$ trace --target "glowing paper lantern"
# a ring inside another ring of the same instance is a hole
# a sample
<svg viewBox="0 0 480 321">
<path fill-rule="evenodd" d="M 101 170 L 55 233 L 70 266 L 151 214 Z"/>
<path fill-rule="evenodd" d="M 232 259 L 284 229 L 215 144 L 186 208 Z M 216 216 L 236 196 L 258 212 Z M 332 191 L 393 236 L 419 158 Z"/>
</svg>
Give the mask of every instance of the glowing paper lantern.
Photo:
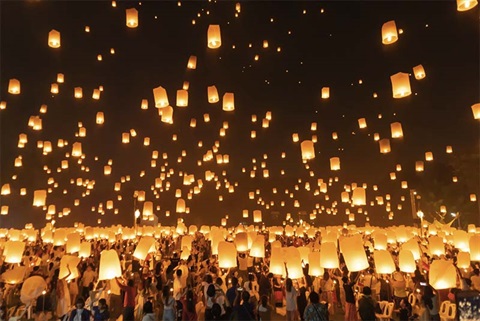
<svg viewBox="0 0 480 321">
<path fill-rule="evenodd" d="M 176 98 L 177 103 L 177 107 L 184 107 L 188 106 L 188 91 L 181 89 L 183 90 L 177 90 L 177 100 Z"/>
<path fill-rule="evenodd" d="M 61 45 L 60 32 L 53 29 L 49 32 L 48 41 L 48 43 L 49 47 L 54 48 L 59 48 Z"/>
<path fill-rule="evenodd" d="M 353 191 L 352 197 L 352 201 L 354 205 L 359 206 L 366 205 L 366 192 L 364 188 L 360 187 L 356 187 Z"/>
<path fill-rule="evenodd" d="M 108 280 L 113 279 L 117 277 L 121 277 L 122 274 L 120 262 L 118 255 L 116 251 L 112 249 L 113 250 L 105 250 L 101 252 L 99 271 L 98 279 L 101 281 L 104 280 Z"/>
<path fill-rule="evenodd" d="M 392 44 L 398 40 L 398 37 L 397 28 L 394 20 L 386 22 L 382 26 L 382 43 L 386 45 Z"/>
<path fill-rule="evenodd" d="M 383 139 L 382 139 L 379 141 L 380 153 L 385 154 L 390 152 L 391 150 L 390 144 L 390 140 L 387 138 Z"/>
<path fill-rule="evenodd" d="M 391 134 L 392 138 L 399 138 L 403 137 L 403 131 L 402 126 L 400 122 L 393 122 L 395 123 L 391 123 Z"/>
<path fill-rule="evenodd" d="M 457 275 L 456 270 L 454 266 L 451 261 L 439 260 L 434 260 L 430 266 L 429 273 L 429 282 L 432 287 L 437 290 L 445 289 L 454 288 L 456 287 Z"/>
<path fill-rule="evenodd" d="M 466 11 L 471 9 L 475 7 L 478 3 L 478 1 L 476 0 L 457 0 L 457 10 L 460 11 Z"/>
<path fill-rule="evenodd" d="M 87 242 L 83 242 L 80 244 L 79 257 L 85 258 L 90 256 L 91 252 L 91 243 Z"/>
<path fill-rule="evenodd" d="M 215 103 L 219 101 L 219 97 L 218 92 L 216 86 L 212 85 L 213 86 L 208 86 L 207 88 L 208 102 L 211 103 Z"/>
<path fill-rule="evenodd" d="M 166 106 L 160 110 L 161 114 L 161 121 L 165 123 L 172 124 L 173 122 L 173 108 L 170 106 Z"/>
<path fill-rule="evenodd" d="M 480 261 L 480 234 L 475 234 L 477 235 L 472 235 L 469 240 L 469 244 L 471 260 L 474 261 Z"/>
<path fill-rule="evenodd" d="M 149 236 L 145 236 L 140 239 L 140 240 L 133 254 L 133 257 L 137 258 L 139 260 L 145 260 L 148 254 L 149 253 L 155 250 L 155 240 L 153 237 Z"/>
<path fill-rule="evenodd" d="M 320 267 L 330 269 L 334 269 L 339 267 L 339 260 L 338 258 L 336 244 L 332 242 L 325 242 L 320 245 Z"/>
<path fill-rule="evenodd" d="M 316 277 L 321 276 L 324 274 L 324 270 L 320 265 L 320 256 L 321 258 L 320 252 L 310 252 L 308 255 L 309 267 L 308 274 Z"/>
<path fill-rule="evenodd" d="M 480 119 L 480 103 L 478 103 L 471 106 L 471 108 L 473 113 L 474 119 Z"/>
<path fill-rule="evenodd" d="M 275 275 L 282 275 L 282 276 L 286 274 L 284 262 L 283 257 L 283 249 L 280 247 L 274 247 L 272 242 L 272 254 L 271 252 L 269 271 Z"/>
<path fill-rule="evenodd" d="M 234 94 L 232 93 L 225 93 L 223 97 L 223 105 L 222 107 L 224 111 L 232 111 L 235 109 L 234 102 Z"/>
<path fill-rule="evenodd" d="M 301 278 L 305 275 L 303 275 L 303 271 L 301 263 L 302 262 L 300 254 L 298 248 L 292 247 L 288 247 L 286 250 L 286 263 L 288 275 L 289 278 L 296 279 Z"/>
<path fill-rule="evenodd" d="M 395 264 L 389 251 L 385 250 L 375 250 L 374 253 L 374 259 L 376 270 L 377 273 L 384 274 L 390 274 L 394 272 L 396 268 L 395 269 Z"/>
<path fill-rule="evenodd" d="M 190 69 L 196 69 L 197 59 L 197 57 L 192 55 L 189 59 L 187 64 L 187 68 Z"/>
<path fill-rule="evenodd" d="M 428 237 L 428 242 L 429 244 L 428 248 L 431 255 L 435 255 L 440 256 L 445 254 L 445 246 L 442 238 L 438 236 L 433 235 Z"/>
<path fill-rule="evenodd" d="M 408 273 L 413 273 L 416 269 L 416 264 L 413 253 L 409 250 L 403 249 L 399 251 L 399 265 L 400 271 Z"/>
<path fill-rule="evenodd" d="M 104 113 L 102 112 L 97 112 L 96 117 L 96 124 L 103 124 L 104 122 Z"/>
<path fill-rule="evenodd" d="M 126 26 L 130 28 L 134 28 L 138 27 L 138 11 L 134 8 L 129 8 L 131 9 L 126 9 Z"/>
<path fill-rule="evenodd" d="M 407 73 L 403 73 L 399 72 L 399 73 L 395 74 L 390 77 L 392 86 L 393 98 L 403 98 L 407 96 L 411 95 L 411 90 L 410 85 L 409 76 Z"/>
<path fill-rule="evenodd" d="M 40 207 L 41 207 L 45 206 L 46 202 L 47 192 L 46 190 L 36 190 L 34 191 L 33 202 L 33 206 Z"/>
<path fill-rule="evenodd" d="M 455 230 L 453 234 L 453 242 L 455 247 L 460 250 L 467 252 L 470 250 L 469 247 L 469 236 L 467 232 L 463 230 Z"/>
<path fill-rule="evenodd" d="M 411 238 L 411 239 L 402 245 L 402 249 L 406 250 L 410 250 L 414 256 L 415 260 L 419 260 L 421 258 L 421 254 L 417 239 L 415 238 Z"/>
<path fill-rule="evenodd" d="M 253 213 L 253 219 L 255 223 L 263 222 L 262 221 L 262 212 L 259 210 L 254 210 Z"/>
<path fill-rule="evenodd" d="M 462 269 L 466 269 L 469 268 L 471 263 L 470 254 L 469 252 L 459 252 L 457 255 L 457 267 Z"/>
<path fill-rule="evenodd" d="M 1 278 L 5 283 L 10 284 L 18 284 L 23 282 L 25 276 L 27 271 L 27 267 L 23 266 L 15 266 L 12 270 L 8 270 L 1 275 Z"/>
<path fill-rule="evenodd" d="M 166 89 L 161 86 L 158 87 L 153 89 L 154 99 L 155 103 L 155 107 L 160 108 L 168 107 L 169 103 L 167 94 Z"/>
<path fill-rule="evenodd" d="M 342 252 L 348 270 L 353 272 L 360 271 L 369 267 L 368 261 L 363 246 L 363 242 L 362 237 L 358 234 L 353 236 L 340 239 L 340 248 Z"/>
<path fill-rule="evenodd" d="M 424 162 L 422 161 L 416 161 L 415 165 L 415 169 L 417 172 L 421 172 L 424 171 Z"/>
<path fill-rule="evenodd" d="M 229 243 L 223 241 L 218 244 L 218 263 L 220 268 L 230 268 L 237 267 L 237 251 L 233 243 Z"/>
<path fill-rule="evenodd" d="M 180 197 L 177 201 L 176 206 L 176 212 L 179 213 L 185 213 L 186 207 L 185 200 L 181 198 Z"/>
<path fill-rule="evenodd" d="M 312 141 L 308 140 L 304 140 L 301 144 L 301 150 L 302 160 L 310 160 L 315 158 L 315 155 L 314 144 Z"/>
<path fill-rule="evenodd" d="M 5 246 L 3 254 L 5 256 L 5 260 L 3 260 L 7 263 L 21 263 L 22 261 L 23 253 L 25 249 L 25 243 L 21 241 L 14 241 L 10 240 L 5 243 Z"/>
<path fill-rule="evenodd" d="M 328 99 L 330 95 L 330 88 L 328 87 L 323 87 L 321 91 L 321 98 L 324 99 Z"/>
<path fill-rule="evenodd" d="M 366 119 L 365 118 L 361 118 L 359 119 L 358 120 L 359 128 L 362 129 L 367 127 Z"/>
<path fill-rule="evenodd" d="M 207 44 L 208 48 L 215 49 L 219 48 L 221 45 L 221 37 L 220 26 L 218 25 L 209 25 L 207 32 Z"/>
<path fill-rule="evenodd" d="M 242 232 L 237 234 L 236 233 L 235 240 L 236 250 L 239 252 L 244 252 L 248 251 L 248 235 L 246 232 Z"/>
<path fill-rule="evenodd" d="M 70 233 L 69 235 L 68 233 L 67 239 L 66 252 L 69 253 L 74 253 L 79 252 L 80 248 L 80 234 L 78 233 Z"/>
<path fill-rule="evenodd" d="M 260 258 L 264 258 L 265 256 L 265 246 L 264 244 L 265 240 L 263 236 L 264 235 L 258 235 L 253 242 L 251 247 L 249 255 L 252 257 Z"/>
<path fill-rule="evenodd" d="M 331 158 L 330 159 L 330 167 L 332 171 L 340 170 L 340 158 L 338 157 L 333 157 Z"/>
<path fill-rule="evenodd" d="M 413 68 L 413 72 L 416 79 L 419 80 L 425 78 L 425 72 L 424 68 L 421 64 L 414 67 Z"/>
<path fill-rule="evenodd" d="M 8 92 L 11 94 L 20 94 L 21 90 L 20 83 L 20 81 L 16 79 L 10 79 L 9 81 Z"/>
</svg>

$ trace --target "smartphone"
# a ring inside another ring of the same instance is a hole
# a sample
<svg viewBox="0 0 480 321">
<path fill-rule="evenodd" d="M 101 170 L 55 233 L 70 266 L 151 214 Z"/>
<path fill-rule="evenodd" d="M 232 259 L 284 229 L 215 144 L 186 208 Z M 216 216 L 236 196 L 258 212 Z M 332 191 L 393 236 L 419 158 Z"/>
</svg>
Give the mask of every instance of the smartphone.
<svg viewBox="0 0 480 321">
<path fill-rule="evenodd" d="M 420 286 L 427 286 L 427 283 L 425 282 L 420 282 L 420 284 L 419 282 Z"/>
<path fill-rule="evenodd" d="M 240 292 L 244 290 L 242 287 L 238 287 L 237 290 Z"/>
</svg>

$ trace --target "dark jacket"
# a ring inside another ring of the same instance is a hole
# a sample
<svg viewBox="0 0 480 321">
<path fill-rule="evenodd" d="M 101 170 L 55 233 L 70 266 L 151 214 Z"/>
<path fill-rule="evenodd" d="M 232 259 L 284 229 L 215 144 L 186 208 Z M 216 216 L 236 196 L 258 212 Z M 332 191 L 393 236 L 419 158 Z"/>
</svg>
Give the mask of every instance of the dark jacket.
<svg viewBox="0 0 480 321">
<path fill-rule="evenodd" d="M 84 321 L 90 321 L 90 316 L 91 314 L 89 310 L 85 309 L 83 309 L 81 315 L 81 320 Z M 77 314 L 77 309 L 75 309 L 71 312 L 69 320 L 72 321 L 74 321 Z"/>
<path fill-rule="evenodd" d="M 358 310 L 360 317 L 362 321 L 374 321 L 376 320 L 375 311 L 375 307 L 376 303 L 371 296 L 364 296 L 359 300 L 358 305 Z"/>
</svg>

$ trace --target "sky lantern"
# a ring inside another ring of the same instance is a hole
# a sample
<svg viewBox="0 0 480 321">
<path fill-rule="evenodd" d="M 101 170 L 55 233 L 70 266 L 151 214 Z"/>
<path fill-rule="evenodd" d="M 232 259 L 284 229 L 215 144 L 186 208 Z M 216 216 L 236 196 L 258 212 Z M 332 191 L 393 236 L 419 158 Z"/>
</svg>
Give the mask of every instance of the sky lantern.
<svg viewBox="0 0 480 321">
<path fill-rule="evenodd" d="M 16 79 L 10 79 L 9 81 L 8 92 L 11 94 L 20 94 L 21 90 L 20 83 L 20 81 Z"/>
<path fill-rule="evenodd" d="M 219 101 L 219 97 L 218 92 L 216 86 L 212 85 L 213 86 L 208 86 L 207 88 L 208 102 L 211 103 L 215 103 Z"/>
<path fill-rule="evenodd" d="M 470 201 L 472 202 L 476 202 L 477 200 L 476 194 L 470 194 Z"/>
<path fill-rule="evenodd" d="M 321 91 L 321 98 L 324 99 L 328 99 L 330 96 L 330 88 L 328 87 L 323 87 Z"/>
<path fill-rule="evenodd" d="M 359 128 L 362 129 L 366 128 L 367 126 L 366 120 L 365 118 L 362 118 L 358 119 Z"/>
<path fill-rule="evenodd" d="M 9 195 L 11 193 L 10 184 L 6 183 L 7 184 L 2 185 L 1 190 L 1 195 Z"/>
<path fill-rule="evenodd" d="M 72 146 L 72 154 L 71 152 L 72 157 L 80 157 L 82 154 L 82 143 L 80 142 L 74 142 Z"/>
<path fill-rule="evenodd" d="M 234 104 L 234 94 L 232 93 L 228 93 L 228 92 L 224 94 L 223 99 L 223 110 L 226 111 L 232 111 L 235 109 Z"/>
<path fill-rule="evenodd" d="M 113 249 L 110 250 L 105 250 L 101 252 L 99 270 L 98 278 L 101 282 L 101 280 L 110 280 L 122 276 L 120 261 L 117 252 Z"/>
<path fill-rule="evenodd" d="M 283 258 L 283 248 L 279 247 L 274 247 L 272 243 L 272 250 L 271 254 L 270 261 L 269 271 L 275 275 L 285 275 L 286 271 L 285 270 L 285 266 Z"/>
<path fill-rule="evenodd" d="M 468 269 L 470 266 L 471 262 L 470 253 L 468 252 L 459 252 L 457 255 L 457 267 L 463 269 Z"/>
<path fill-rule="evenodd" d="M 403 98 L 407 96 L 411 95 L 411 90 L 409 76 L 407 73 L 398 72 L 400 73 L 395 74 L 390 77 L 392 86 L 393 98 Z"/>
<path fill-rule="evenodd" d="M 166 89 L 161 86 L 160 86 L 153 89 L 154 99 L 155 103 L 155 107 L 159 108 L 163 108 L 169 106 L 169 103 L 167 94 Z"/>
<path fill-rule="evenodd" d="M 413 253 L 409 250 L 405 249 L 401 249 L 399 253 L 399 265 L 400 271 L 407 273 L 413 273 L 416 269 L 417 268 Z"/>
<path fill-rule="evenodd" d="M 477 0 L 457 0 L 457 10 L 460 11 L 460 12 L 469 10 L 477 6 L 478 2 Z"/>
<path fill-rule="evenodd" d="M 253 219 L 255 223 L 263 222 L 262 221 L 262 212 L 259 210 L 254 210 L 253 213 Z"/>
<path fill-rule="evenodd" d="M 429 273 L 429 282 L 432 287 L 437 290 L 453 288 L 457 287 L 456 286 L 457 276 L 457 272 L 454 266 L 451 261 L 439 260 L 434 260 L 430 266 Z"/>
<path fill-rule="evenodd" d="M 321 243 L 320 248 L 320 264 L 321 268 L 334 269 L 339 267 L 339 262 L 336 245 L 334 242 L 323 242 L 325 243 Z"/>
<path fill-rule="evenodd" d="M 455 230 L 453 234 L 453 242 L 455 247 L 460 250 L 468 252 L 470 250 L 469 247 L 469 235 L 466 231 L 462 230 Z"/>
<path fill-rule="evenodd" d="M 433 161 L 434 157 L 433 159 L 433 153 L 431 152 L 426 152 L 425 155 L 425 160 L 428 161 Z"/>
<path fill-rule="evenodd" d="M 134 257 L 139 260 L 145 260 L 148 254 L 154 251 L 155 249 L 155 239 L 151 236 L 143 236 L 140 240 L 134 251 L 133 256 Z"/>
<path fill-rule="evenodd" d="M 415 164 L 415 169 L 417 172 L 421 172 L 424 171 L 424 162 L 422 161 L 416 161 Z"/>
<path fill-rule="evenodd" d="M 126 9 L 126 26 L 130 28 L 134 28 L 138 27 L 138 11 L 134 8 L 129 8 L 131 9 Z"/>
<path fill-rule="evenodd" d="M 179 213 L 185 213 L 186 203 L 185 205 L 185 200 L 181 198 L 180 197 L 177 201 L 176 206 L 176 212 Z"/>
<path fill-rule="evenodd" d="M 33 206 L 40 207 L 42 207 L 46 205 L 47 191 L 45 190 L 36 190 L 34 191 L 33 200 Z"/>
<path fill-rule="evenodd" d="M 74 97 L 78 99 L 81 99 L 83 96 L 83 91 L 81 87 L 75 87 L 74 90 Z"/>
<path fill-rule="evenodd" d="M 321 252 L 309 252 L 308 255 L 309 269 L 308 274 L 316 277 L 323 276 L 324 272 L 324 270 L 320 265 Z"/>
<path fill-rule="evenodd" d="M 472 262 L 473 261 L 480 261 L 480 234 L 474 234 L 476 235 L 471 235 L 469 241 L 470 254 Z"/>
<path fill-rule="evenodd" d="M 398 40 L 398 37 L 397 28 L 394 20 L 392 20 L 387 22 L 382 25 L 382 43 L 386 45 L 392 44 Z"/>
<path fill-rule="evenodd" d="M 391 137 L 394 138 L 402 138 L 403 136 L 403 131 L 402 126 L 400 122 L 393 122 L 395 123 L 391 123 L 390 128 L 391 126 Z"/>
<path fill-rule="evenodd" d="M 91 243 L 89 242 L 83 242 L 80 244 L 80 248 L 78 252 L 79 253 L 79 257 L 86 258 L 90 256 L 91 252 Z"/>
<path fill-rule="evenodd" d="M 59 92 L 59 87 L 57 83 L 52 83 L 51 86 L 50 92 L 53 94 L 58 94 Z"/>
<path fill-rule="evenodd" d="M 235 235 L 235 242 L 236 250 L 239 252 L 244 252 L 248 251 L 249 247 L 248 246 L 248 234 L 245 232 L 240 232 Z"/>
<path fill-rule="evenodd" d="M 305 140 L 301 142 L 301 150 L 302 160 L 310 160 L 315 158 L 315 155 L 314 144 L 312 141 L 308 140 Z"/>
<path fill-rule="evenodd" d="M 7 263 L 21 263 L 26 244 L 22 241 L 16 241 L 10 240 L 5 243 L 5 246 L 3 254 L 5 257 L 4 261 Z"/>
<path fill-rule="evenodd" d="M 478 103 L 471 106 L 471 108 L 473 113 L 474 119 L 480 119 L 480 103 Z M 9 91 L 10 93 L 10 90 Z"/>
<path fill-rule="evenodd" d="M 80 238 L 80 234 L 76 232 L 75 232 L 67 235 L 66 252 L 67 253 L 74 253 L 79 252 L 80 248 L 80 242 L 81 242 Z"/>
<path fill-rule="evenodd" d="M 100 125 L 104 123 L 104 113 L 102 112 L 97 112 L 96 117 L 96 124 L 99 124 Z"/>
<path fill-rule="evenodd" d="M 260 258 L 264 258 L 265 256 L 265 247 L 264 242 L 265 240 L 263 235 L 258 235 L 254 240 L 251 247 L 249 255 L 252 257 Z"/>
<path fill-rule="evenodd" d="M 58 73 L 57 76 L 57 83 L 64 83 L 64 74 L 62 73 Z"/>
<path fill-rule="evenodd" d="M 172 124 L 173 122 L 173 108 L 170 106 L 166 106 L 168 107 L 163 108 L 160 110 L 161 114 L 161 120 L 162 122 Z"/>
<path fill-rule="evenodd" d="M 426 76 L 424 68 L 421 64 L 414 67 L 413 66 L 413 71 L 414 75 L 417 80 L 421 80 L 422 79 Z"/>
<path fill-rule="evenodd" d="M 388 138 L 384 138 L 379 141 L 380 153 L 385 154 L 390 152 L 391 151 L 390 144 L 390 140 Z"/>
<path fill-rule="evenodd" d="M 221 38 L 220 25 L 209 25 L 207 32 L 207 44 L 208 48 L 212 49 L 216 49 L 220 47 L 222 42 L 221 43 Z"/>
<path fill-rule="evenodd" d="M 364 188 L 362 187 L 357 187 L 353 190 L 352 197 L 352 203 L 356 206 L 361 206 L 366 205 L 366 192 Z"/>
<path fill-rule="evenodd" d="M 349 271 L 354 272 L 363 270 L 369 267 L 369 265 L 363 246 L 363 242 L 362 238 L 360 234 L 356 234 L 356 235 L 340 239 L 340 248 L 342 253 L 345 260 L 346 265 Z"/>
<path fill-rule="evenodd" d="M 234 244 L 232 243 L 222 241 L 218 243 L 218 263 L 220 268 L 230 268 L 237 267 L 237 251 Z"/>
<path fill-rule="evenodd" d="M 375 250 L 374 253 L 374 259 L 376 270 L 377 273 L 384 274 L 390 274 L 394 272 L 396 268 L 395 264 L 389 251 L 387 250 Z"/>
<path fill-rule="evenodd" d="M 330 167 L 332 171 L 335 171 L 340 170 L 340 158 L 338 157 L 334 157 L 330 158 Z"/>
<path fill-rule="evenodd" d="M 197 57 L 193 55 L 192 54 L 189 58 L 187 65 L 187 68 L 190 69 L 196 69 L 197 59 Z"/>
<path fill-rule="evenodd" d="M 181 89 L 183 90 L 177 90 L 177 98 L 176 96 L 177 107 L 184 107 L 188 106 L 188 92 L 189 91 Z"/>
<path fill-rule="evenodd" d="M 54 48 L 59 48 L 61 45 L 60 32 L 56 30 L 52 29 L 49 33 L 48 38 L 48 43 L 49 47 Z"/>
</svg>

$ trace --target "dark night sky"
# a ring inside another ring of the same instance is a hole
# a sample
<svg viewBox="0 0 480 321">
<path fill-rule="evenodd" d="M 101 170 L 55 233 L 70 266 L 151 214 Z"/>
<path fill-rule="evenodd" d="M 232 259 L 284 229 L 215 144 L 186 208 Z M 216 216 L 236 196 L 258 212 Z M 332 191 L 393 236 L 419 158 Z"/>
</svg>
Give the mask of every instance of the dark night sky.
<svg viewBox="0 0 480 321">
<path fill-rule="evenodd" d="M 340 224 L 348 220 L 339 196 L 345 184 L 368 183 L 367 201 L 390 194 L 394 220 L 388 223 L 385 206 L 365 206 L 372 224 L 412 224 L 408 192 L 399 186 L 405 179 L 411 188 L 430 185 L 431 170 L 455 157 L 479 152 L 479 123 L 473 118 L 470 106 L 479 102 L 479 6 L 467 12 L 457 12 L 455 1 L 341 2 L 262 1 L 242 2 L 239 17 L 235 18 L 235 2 L 174 2 L 119 2 L 113 8 L 110 1 L 1 1 L 0 100 L 7 102 L 7 108 L 1 111 L 0 180 L 11 185 L 12 194 L 0 197 L 1 205 L 9 205 L 9 214 L 0 218 L 0 226 L 20 227 L 29 222 L 43 227 L 46 211 L 32 207 L 33 190 L 53 187 L 46 204 L 56 204 L 57 213 L 67 206 L 72 210 L 69 216 L 56 219 L 58 225 L 70 225 L 78 221 L 95 225 L 100 217 L 103 224 L 132 224 L 134 190 L 146 190 L 146 198 L 162 208 L 156 212 L 163 224 L 175 223 L 175 189 L 182 189 L 183 199 L 194 185 L 183 186 L 179 171 L 194 175 L 205 182 L 201 193 L 186 201 L 191 213 L 182 215 L 188 223 L 218 224 L 227 213 L 231 224 L 239 223 L 243 209 L 262 209 L 265 223 L 280 224 L 286 213 L 311 212 L 317 203 L 326 209 L 338 202 L 336 215 L 319 213 L 314 223 L 321 225 Z M 390 76 L 398 72 L 412 73 L 412 66 L 424 65 L 427 78 L 420 80 L 410 77 L 412 95 L 402 99 L 392 98 Z M 161 122 L 154 104 L 152 89 L 161 85 L 167 90 L 170 103 L 174 108 L 174 123 L 170 125 Z M 155 198 L 150 188 L 159 175 L 163 152 L 168 152 L 168 167 L 176 172 L 168 181 L 172 187 Z M 235 112 L 223 112 L 220 103 L 208 104 L 206 88 L 216 84 L 221 98 L 226 91 L 235 93 Z M 298 133 L 301 141 L 317 134 L 316 157 L 306 169 L 301 160 L 300 143 L 292 143 L 292 133 Z M 391 139 L 392 153 L 380 154 L 373 133 L 389 139 L 391 122 L 402 122 L 404 139 Z M 459 181 L 459 200 L 473 193 L 479 195 L 479 169 L 477 164 L 457 176 L 478 178 L 467 188 Z M 220 141 L 219 153 L 230 155 L 230 164 L 197 163 L 216 140 Z M 386 46 L 381 43 L 381 26 L 392 19 L 403 32 L 396 43 Z M 215 50 L 206 48 L 208 24 L 220 24 L 223 46 Z M 65 157 L 75 141 L 82 142 L 88 174 L 73 159 Z M 318 178 L 327 180 L 336 176 L 340 179 L 328 189 L 329 200 L 313 194 Z M 188 108 L 175 107 L 176 90 L 181 89 L 184 81 L 190 81 Z M 238 183 L 234 193 L 205 180 L 204 170 L 214 171 L 222 182 Z M 89 197 L 81 197 L 86 188 L 70 184 L 70 179 L 79 177 L 97 182 Z M 139 11 L 139 27 L 132 29 L 125 26 L 125 9 L 133 7 Z M 425 151 L 433 151 L 435 160 L 425 164 L 426 172 L 419 175 L 414 172 L 415 161 L 424 160 Z M 48 33 L 52 28 L 61 32 L 61 47 L 55 50 L 47 45 Z M 103 216 L 91 208 L 112 199 L 119 214 L 107 209 Z M 21 95 L 11 95 L 6 91 L 11 77 L 21 80 Z M 41 115 L 43 131 L 34 131 L 26 125 L 31 115 Z M 58 72 L 66 76 L 58 95 L 50 94 L 50 85 L 55 82 Z M 53 152 L 45 156 L 37 146 L 39 140 L 52 142 Z M 128 144 L 121 144 L 121 134 L 133 128 L 138 133 Z M 331 172 L 329 157 L 341 158 L 341 172 Z M 113 185 L 126 175 L 131 175 L 131 180 L 123 184 L 120 192 L 114 192 Z M 273 112 L 270 128 L 261 128 L 261 122 L 267 111 Z M 28 134 L 28 142 L 23 150 L 17 147 L 19 133 Z M 197 55 L 197 70 L 188 70 L 186 66 L 190 55 Z M 75 137 L 78 121 L 87 129 L 86 138 Z M 153 149 L 161 154 L 156 168 L 149 167 Z M 404 168 L 393 182 L 388 176 L 399 163 Z M 113 159 L 112 174 L 104 177 L 103 168 L 109 159 Z M 95 125 L 97 111 L 105 112 L 105 125 Z M 83 99 L 73 99 L 73 87 L 83 87 Z M 91 99 L 92 90 L 104 86 L 100 100 Z M 330 87 L 330 99 L 320 99 L 321 87 Z M 218 136 L 224 120 L 229 122 L 226 138 Z M 265 162 L 271 177 L 262 179 L 261 161 Z M 69 169 L 56 173 L 63 159 L 69 160 Z M 359 130 L 357 119 L 365 117 L 369 127 Z M 140 110 L 141 99 L 149 99 L 149 110 Z M 57 148 L 57 139 L 66 139 L 70 146 Z M 366 215 L 357 214 L 355 224 L 364 224 Z M 23 167 L 14 167 L 14 159 L 22 155 Z M 275 202 L 269 209 L 257 202 L 260 197 L 267 203 Z M 53 177 L 59 187 L 47 186 L 48 177 Z M 260 189 L 255 200 L 250 200 L 247 193 Z M 257 165 L 256 178 L 248 178 L 253 165 Z M 453 145 L 454 155 L 445 154 L 446 145 Z M 46 114 L 38 114 L 41 104 L 49 106 Z M 183 149 L 188 153 L 181 163 L 176 162 Z M 143 146 L 143 137 L 151 137 L 151 146 Z M 203 123 L 204 113 L 210 113 L 211 123 Z M 309 130 L 312 122 L 319 123 L 316 133 Z M 277 210 L 281 217 L 275 221 L 269 214 Z M 197 128 L 189 127 L 191 117 L 197 119 Z M 257 130 L 257 139 L 250 139 L 250 130 Z M 53 171 L 50 175 L 43 170 L 45 164 Z M 478 208 L 474 205 L 471 215 L 478 216 Z M 262 48 L 262 40 L 268 40 L 269 48 Z M 21 187 L 27 188 L 27 195 L 20 196 Z M 251 114 L 259 116 L 256 123 L 251 122 Z M 332 140 L 333 131 L 338 132 L 339 140 Z M 300 201 L 299 209 L 292 206 L 295 199 Z M 311 191 L 305 190 L 305 182 L 310 182 Z M 80 199 L 80 206 L 73 206 L 74 199 Z M 294 194 L 293 199 L 285 194 L 285 189 Z M 178 134 L 178 141 L 172 141 L 172 134 Z M 199 140 L 203 142 L 203 148 L 196 147 Z M 164 211 L 172 211 L 167 219 Z"/>
</svg>

